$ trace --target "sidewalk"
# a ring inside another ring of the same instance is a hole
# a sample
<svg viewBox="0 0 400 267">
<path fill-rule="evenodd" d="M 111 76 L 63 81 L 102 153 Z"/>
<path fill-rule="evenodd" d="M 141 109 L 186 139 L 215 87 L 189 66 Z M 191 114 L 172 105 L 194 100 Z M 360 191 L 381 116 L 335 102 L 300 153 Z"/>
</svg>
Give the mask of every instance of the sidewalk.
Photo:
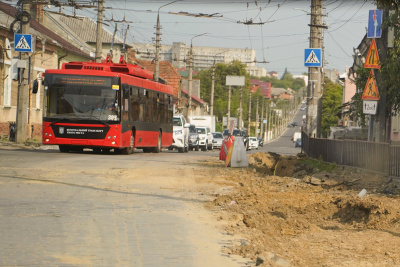
<svg viewBox="0 0 400 267">
<path fill-rule="evenodd" d="M 6 150 L 9 149 L 21 149 L 36 150 L 34 149 L 46 150 L 53 149 L 58 150 L 58 146 L 56 145 L 44 145 L 40 142 L 36 141 L 31 141 L 29 140 L 22 144 L 18 144 L 15 142 L 3 139 L 1 139 L 0 142 L 0 149 Z"/>
</svg>

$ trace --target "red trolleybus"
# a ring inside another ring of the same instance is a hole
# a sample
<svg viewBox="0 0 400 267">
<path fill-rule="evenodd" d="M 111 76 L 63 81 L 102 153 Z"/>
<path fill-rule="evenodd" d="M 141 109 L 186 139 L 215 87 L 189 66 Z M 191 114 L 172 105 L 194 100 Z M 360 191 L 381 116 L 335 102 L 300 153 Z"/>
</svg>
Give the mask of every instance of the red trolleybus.
<svg viewBox="0 0 400 267">
<path fill-rule="evenodd" d="M 76 62 L 64 63 L 61 69 L 50 69 L 45 71 L 45 106 L 43 120 L 43 144 L 58 145 L 61 152 L 80 151 L 86 148 L 90 148 L 97 152 L 108 152 L 112 149 L 116 152 L 127 154 L 133 153 L 134 148 L 141 148 L 145 152 L 160 152 L 163 147 L 168 147 L 172 144 L 173 118 L 173 87 L 152 81 L 153 73 L 138 66 L 126 63 L 122 56 L 119 63 L 112 63 L 108 56 L 106 60 L 101 63 L 85 62 Z"/>
</svg>

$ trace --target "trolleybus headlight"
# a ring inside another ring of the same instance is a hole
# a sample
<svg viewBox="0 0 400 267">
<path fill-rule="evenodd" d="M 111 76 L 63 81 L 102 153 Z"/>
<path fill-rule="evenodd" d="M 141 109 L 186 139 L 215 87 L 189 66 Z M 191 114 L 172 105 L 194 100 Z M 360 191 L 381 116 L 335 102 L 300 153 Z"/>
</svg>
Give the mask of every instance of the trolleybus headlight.
<svg viewBox="0 0 400 267">
<path fill-rule="evenodd" d="M 49 139 L 45 139 L 45 142 L 49 142 Z"/>
<path fill-rule="evenodd" d="M 113 139 L 116 139 L 116 136 L 114 134 Z"/>
<path fill-rule="evenodd" d="M 111 139 L 111 136 L 108 136 L 108 139 Z"/>
<path fill-rule="evenodd" d="M 49 135 L 51 138 L 52 134 L 52 133 L 50 133 Z"/>
<path fill-rule="evenodd" d="M 112 145 L 115 145 L 115 141 L 114 142 L 113 140 Z"/>
<path fill-rule="evenodd" d="M 46 132 L 45 135 L 46 136 L 49 134 Z"/>
</svg>

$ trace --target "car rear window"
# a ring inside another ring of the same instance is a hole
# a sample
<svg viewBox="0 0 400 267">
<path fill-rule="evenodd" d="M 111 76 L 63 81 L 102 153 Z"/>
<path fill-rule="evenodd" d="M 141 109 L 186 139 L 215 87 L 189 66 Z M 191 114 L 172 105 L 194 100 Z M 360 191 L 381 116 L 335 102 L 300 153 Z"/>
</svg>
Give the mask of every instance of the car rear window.
<svg viewBox="0 0 400 267">
<path fill-rule="evenodd" d="M 205 134 L 206 132 L 205 133 L 205 128 L 196 128 L 197 133 L 201 134 Z"/>
<path fill-rule="evenodd" d="M 222 140 L 223 136 L 221 133 L 213 133 L 213 137 L 216 138 L 221 138 Z"/>
</svg>

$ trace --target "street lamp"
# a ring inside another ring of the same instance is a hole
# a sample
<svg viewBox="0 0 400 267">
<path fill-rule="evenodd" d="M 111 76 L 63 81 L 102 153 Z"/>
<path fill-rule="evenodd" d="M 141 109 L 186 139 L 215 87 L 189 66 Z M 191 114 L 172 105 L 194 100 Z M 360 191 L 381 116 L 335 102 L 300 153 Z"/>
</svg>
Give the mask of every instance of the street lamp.
<svg viewBox="0 0 400 267">
<path fill-rule="evenodd" d="M 191 109 L 192 91 L 192 81 L 193 63 L 193 48 L 192 43 L 194 38 L 204 35 L 208 33 L 202 33 L 191 38 L 191 43 L 189 55 L 189 68 L 188 87 L 188 115 L 191 115 Z"/>
<path fill-rule="evenodd" d="M 160 24 L 159 13 L 161 8 L 179 1 L 184 1 L 182 0 L 176 0 L 159 7 L 157 15 L 156 35 L 156 47 L 155 64 L 153 80 L 156 82 L 158 82 L 159 78 L 159 56 L 160 50 L 159 52 L 160 44 L 161 28 Z"/>
<path fill-rule="evenodd" d="M 224 53 L 229 50 L 225 50 L 223 51 L 218 53 L 214 55 L 214 60 L 212 68 L 212 81 L 211 88 L 210 105 L 210 114 L 212 117 L 213 113 L 214 95 L 214 91 L 215 75 L 216 56 L 220 54 Z"/>
</svg>

